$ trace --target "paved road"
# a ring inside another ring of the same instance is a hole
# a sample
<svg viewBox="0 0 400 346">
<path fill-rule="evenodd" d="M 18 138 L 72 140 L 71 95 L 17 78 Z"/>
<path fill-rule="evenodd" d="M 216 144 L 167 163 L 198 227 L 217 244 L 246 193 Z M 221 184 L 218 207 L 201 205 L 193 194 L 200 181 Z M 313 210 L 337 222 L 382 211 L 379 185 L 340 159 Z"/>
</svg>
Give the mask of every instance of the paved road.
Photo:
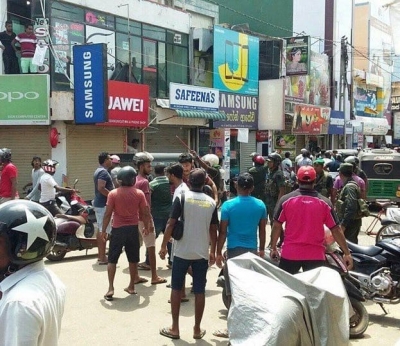
<svg viewBox="0 0 400 346">
<path fill-rule="evenodd" d="M 83 252 L 75 252 L 68 254 L 62 262 L 45 262 L 60 277 L 67 287 L 67 300 L 60 340 L 60 346 L 81 345 L 125 345 L 129 344 L 138 345 L 227 345 L 227 340 L 214 337 L 212 331 L 226 326 L 226 312 L 221 299 L 221 290 L 215 284 L 219 270 L 215 267 L 209 269 L 206 302 L 203 326 L 208 332 L 202 341 L 192 339 L 193 315 L 193 304 L 194 298 L 187 289 L 190 302 L 183 304 L 181 308 L 181 340 L 173 341 L 159 335 L 159 328 L 171 324 L 170 306 L 167 302 L 170 291 L 165 285 L 153 285 L 149 283 L 137 285 L 138 296 L 130 296 L 122 290 L 128 285 L 128 264 L 123 253 L 118 265 L 115 283 L 115 299 L 111 302 L 106 302 L 103 297 L 107 289 L 107 275 L 106 266 L 100 266 L 96 264 L 96 250 L 90 250 L 88 256 Z M 370 345 L 395 345 L 400 339 L 400 305 L 387 306 L 389 313 L 386 317 L 380 307 L 375 304 L 368 304 L 367 309 L 370 314 L 370 324 L 363 339 L 351 340 L 351 345 L 363 346 Z M 167 269 L 164 261 L 158 260 L 159 274 L 170 280 L 171 271 Z M 142 275 L 150 279 L 149 272 L 141 271 Z"/>
</svg>

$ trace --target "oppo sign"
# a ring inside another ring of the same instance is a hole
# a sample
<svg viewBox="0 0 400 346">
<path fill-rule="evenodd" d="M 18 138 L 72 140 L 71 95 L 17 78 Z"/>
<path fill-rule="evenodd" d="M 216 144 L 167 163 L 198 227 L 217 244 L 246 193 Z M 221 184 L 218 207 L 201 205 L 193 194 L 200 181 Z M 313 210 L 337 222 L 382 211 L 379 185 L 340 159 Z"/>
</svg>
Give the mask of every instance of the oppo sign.
<svg viewBox="0 0 400 346">
<path fill-rule="evenodd" d="M 23 100 L 21 99 L 30 100 L 34 100 L 39 98 L 40 97 L 39 93 L 33 91 L 23 92 L 19 92 L 16 91 L 12 92 L 0 92 L 0 101 L 4 101 L 5 100 L 8 102 L 12 102 L 16 100 Z"/>
</svg>

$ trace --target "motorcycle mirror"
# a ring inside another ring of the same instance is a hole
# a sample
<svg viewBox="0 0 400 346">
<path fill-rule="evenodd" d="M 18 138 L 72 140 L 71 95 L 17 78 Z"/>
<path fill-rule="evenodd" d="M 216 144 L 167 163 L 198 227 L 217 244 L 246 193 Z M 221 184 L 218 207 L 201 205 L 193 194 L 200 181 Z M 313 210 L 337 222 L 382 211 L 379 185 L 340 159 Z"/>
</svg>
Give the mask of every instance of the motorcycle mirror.
<svg viewBox="0 0 400 346">
<path fill-rule="evenodd" d="M 76 184 L 78 183 L 79 179 L 76 178 L 73 185 L 75 189 Z"/>
</svg>

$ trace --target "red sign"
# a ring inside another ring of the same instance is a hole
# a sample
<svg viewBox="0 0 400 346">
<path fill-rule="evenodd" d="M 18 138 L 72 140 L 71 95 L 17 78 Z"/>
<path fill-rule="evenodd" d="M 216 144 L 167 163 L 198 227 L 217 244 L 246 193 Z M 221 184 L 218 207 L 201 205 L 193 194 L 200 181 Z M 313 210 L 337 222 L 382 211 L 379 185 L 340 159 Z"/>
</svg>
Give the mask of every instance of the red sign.
<svg viewBox="0 0 400 346">
<path fill-rule="evenodd" d="M 108 122 L 100 125 L 120 126 L 125 127 L 139 127 L 143 128 L 148 126 L 149 120 L 149 85 L 137 84 L 115 81 L 108 81 L 108 93 L 109 97 L 108 104 L 108 113 L 109 115 Z"/>
<path fill-rule="evenodd" d="M 304 104 L 297 104 L 294 108 L 294 116 L 293 120 L 292 133 L 297 135 L 301 134 L 308 135 L 312 135 L 327 134 L 330 116 L 330 108 Z"/>
<path fill-rule="evenodd" d="M 262 131 L 258 130 L 260 131 L 256 131 L 256 141 L 259 142 L 264 142 L 268 141 L 268 133 L 269 135 L 268 131 Z"/>
</svg>

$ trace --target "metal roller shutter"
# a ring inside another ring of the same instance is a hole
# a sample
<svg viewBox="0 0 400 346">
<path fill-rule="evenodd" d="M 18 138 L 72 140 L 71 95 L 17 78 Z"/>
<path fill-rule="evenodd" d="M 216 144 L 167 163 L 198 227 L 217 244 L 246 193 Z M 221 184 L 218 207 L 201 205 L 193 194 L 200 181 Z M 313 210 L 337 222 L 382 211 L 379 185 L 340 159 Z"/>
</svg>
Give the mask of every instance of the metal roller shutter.
<svg viewBox="0 0 400 346">
<path fill-rule="evenodd" d="M 181 153 L 187 151 L 183 145 L 176 137 L 177 136 L 181 139 L 186 143 L 188 139 L 188 133 L 190 129 L 186 127 L 165 126 L 156 131 L 152 132 L 153 130 L 149 130 L 145 132 L 146 140 L 145 138 L 146 145 L 145 147 L 147 152 L 154 153 Z"/>
<path fill-rule="evenodd" d="M 18 192 L 23 199 L 22 188 L 26 183 L 31 182 L 31 174 L 32 168 L 31 163 L 33 156 L 37 156 L 41 157 L 43 161 L 51 157 L 51 147 L 49 143 L 49 136 L 50 126 L 2 126 L 0 129 L 0 148 L 9 148 L 12 152 L 12 160 L 18 169 Z"/>
<path fill-rule="evenodd" d="M 93 174 L 98 165 L 98 154 L 102 151 L 108 151 L 110 154 L 123 152 L 123 146 L 126 134 L 125 128 L 104 127 L 85 125 L 67 125 L 67 168 L 69 184 L 72 184 L 75 179 L 80 179 L 77 187 L 80 191 L 80 195 L 86 200 L 90 200 L 94 197 Z"/>
<path fill-rule="evenodd" d="M 251 153 L 256 151 L 256 131 L 249 131 L 249 134 L 248 143 L 245 143 L 241 142 L 240 145 L 240 172 L 244 172 L 248 170 L 252 165 L 252 160 L 250 156 Z"/>
</svg>

